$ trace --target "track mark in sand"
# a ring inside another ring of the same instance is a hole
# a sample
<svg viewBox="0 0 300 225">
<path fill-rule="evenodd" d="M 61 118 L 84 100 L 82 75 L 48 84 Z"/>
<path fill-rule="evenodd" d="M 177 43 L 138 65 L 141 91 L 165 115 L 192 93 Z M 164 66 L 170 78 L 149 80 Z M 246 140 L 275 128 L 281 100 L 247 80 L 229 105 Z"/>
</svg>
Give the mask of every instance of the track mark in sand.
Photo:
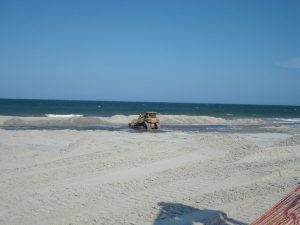
<svg viewBox="0 0 300 225">
<path fill-rule="evenodd" d="M 194 152 L 196 153 L 192 153 L 168 159 L 161 160 L 153 163 L 137 167 L 125 169 L 120 170 L 115 172 L 102 174 L 102 175 L 96 174 L 79 178 L 66 180 L 64 184 L 68 186 L 76 184 L 80 185 L 84 184 L 85 185 L 93 185 L 106 184 L 120 182 L 141 177 L 150 174 L 155 173 L 174 168 L 179 167 L 187 163 L 200 160 L 205 160 L 210 157 L 203 155 L 199 152 Z"/>
</svg>

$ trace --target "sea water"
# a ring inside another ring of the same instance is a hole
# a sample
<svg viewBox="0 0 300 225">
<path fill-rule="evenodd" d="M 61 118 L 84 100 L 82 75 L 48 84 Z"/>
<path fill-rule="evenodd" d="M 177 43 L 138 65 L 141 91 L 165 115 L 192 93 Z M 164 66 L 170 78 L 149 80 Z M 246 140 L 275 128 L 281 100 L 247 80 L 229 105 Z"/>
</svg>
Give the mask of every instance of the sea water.
<svg viewBox="0 0 300 225">
<path fill-rule="evenodd" d="M 296 119 L 300 118 L 300 106 L 284 106 L 262 105 L 223 104 L 184 103 L 171 103 L 149 102 L 128 102 L 106 101 L 85 101 L 63 100 L 31 100 L 9 99 L 0 99 L 0 115 L 23 116 L 51 116 L 55 117 L 56 115 L 75 116 L 102 116 L 125 115 L 134 115 L 146 112 L 147 111 L 154 111 L 161 114 L 172 115 L 185 115 L 208 116 L 227 118 L 283 118 L 290 119 L 291 122 Z"/>
<path fill-rule="evenodd" d="M 61 128 L 61 129 L 74 127 L 82 129 L 118 129 L 122 128 L 133 118 L 148 111 L 158 112 L 165 122 L 165 129 L 173 129 L 216 130 L 228 130 L 230 121 L 241 119 L 258 120 L 266 121 L 272 124 L 288 124 L 297 128 L 300 123 L 300 106 L 253 105 L 231 104 L 215 104 L 193 103 L 173 103 L 151 102 L 128 102 L 106 101 L 49 100 L 32 100 L 10 99 L 0 99 L 0 115 L 8 116 L 29 117 L 50 117 L 64 119 L 70 118 L 67 123 L 55 124 L 47 124 L 43 123 L 37 128 L 44 127 Z M 94 117 L 101 118 L 97 120 L 88 120 Z M 15 127 L 20 127 L 17 122 Z M 26 127 L 33 127 L 30 124 Z M 13 120 L 12 122 L 7 124 L 13 124 Z"/>
</svg>

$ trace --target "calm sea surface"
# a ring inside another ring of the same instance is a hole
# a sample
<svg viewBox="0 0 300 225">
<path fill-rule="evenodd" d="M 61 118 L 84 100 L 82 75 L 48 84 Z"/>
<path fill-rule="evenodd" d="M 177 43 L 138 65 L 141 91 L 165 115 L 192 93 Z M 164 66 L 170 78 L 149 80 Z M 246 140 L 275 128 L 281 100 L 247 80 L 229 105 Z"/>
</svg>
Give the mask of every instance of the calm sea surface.
<svg viewBox="0 0 300 225">
<path fill-rule="evenodd" d="M 211 104 L 189 103 L 161 103 L 139 102 L 124 102 L 102 101 L 81 101 L 59 100 L 30 100 L 8 99 L 0 99 L 0 115 L 25 116 L 45 116 L 50 114 L 59 115 L 68 115 L 73 114 L 85 116 L 102 116 L 125 115 L 134 115 L 146 112 L 147 111 L 155 111 L 161 114 L 174 115 L 212 116 L 214 117 L 231 118 L 300 118 L 300 106 L 280 106 L 258 105 L 246 105 L 224 104 Z"/>
</svg>

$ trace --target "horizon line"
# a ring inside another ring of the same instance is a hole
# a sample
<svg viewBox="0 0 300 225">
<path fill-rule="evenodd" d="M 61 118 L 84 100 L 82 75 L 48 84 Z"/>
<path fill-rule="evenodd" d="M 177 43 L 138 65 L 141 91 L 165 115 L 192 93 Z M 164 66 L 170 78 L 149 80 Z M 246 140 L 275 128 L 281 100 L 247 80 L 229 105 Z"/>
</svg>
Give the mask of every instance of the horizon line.
<svg viewBox="0 0 300 225">
<path fill-rule="evenodd" d="M 239 105 L 266 106 L 285 106 L 296 107 L 300 107 L 300 105 L 278 104 L 261 104 L 237 103 L 221 103 L 209 102 L 211 103 L 203 102 L 177 102 L 153 101 L 136 101 L 132 100 L 128 101 L 120 100 L 97 100 L 69 99 L 52 99 L 44 98 L 46 99 L 30 98 L 1 98 L 0 96 L 0 100 L 27 100 L 31 101 L 31 100 L 50 101 L 79 101 L 98 102 L 116 102 L 143 103 L 155 103 L 174 104 L 200 104 L 219 105 Z"/>
</svg>

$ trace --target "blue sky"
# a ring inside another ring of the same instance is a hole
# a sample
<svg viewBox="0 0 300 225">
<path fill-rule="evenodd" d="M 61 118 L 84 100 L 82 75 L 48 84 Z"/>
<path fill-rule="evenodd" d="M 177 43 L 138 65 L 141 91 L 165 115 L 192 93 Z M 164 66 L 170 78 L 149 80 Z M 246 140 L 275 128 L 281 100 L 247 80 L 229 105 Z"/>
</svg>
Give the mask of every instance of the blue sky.
<svg viewBox="0 0 300 225">
<path fill-rule="evenodd" d="M 241 1 L 226 0 L 168 1 L 62 1 L 29 1 L 0 0 L 0 98 L 70 99 L 95 100 L 149 101 L 227 103 L 300 105 L 300 1 L 296 0 L 267 1 L 263 0 Z"/>
</svg>

